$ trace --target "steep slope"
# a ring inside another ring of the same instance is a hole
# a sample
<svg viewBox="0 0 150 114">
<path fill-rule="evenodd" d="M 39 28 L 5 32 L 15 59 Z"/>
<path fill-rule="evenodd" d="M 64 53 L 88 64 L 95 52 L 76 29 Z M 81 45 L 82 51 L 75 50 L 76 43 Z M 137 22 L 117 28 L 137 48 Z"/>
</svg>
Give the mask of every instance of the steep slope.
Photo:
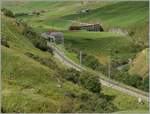
<svg viewBox="0 0 150 114">
<path fill-rule="evenodd" d="M 149 66 L 148 68 L 148 64 L 149 60 L 148 62 L 148 57 L 149 53 L 148 55 L 149 49 L 147 48 L 138 53 L 134 60 L 133 59 L 133 63 L 131 64 L 133 64 L 129 71 L 129 73 L 133 75 L 134 74 L 138 75 L 143 77 L 148 76 Z"/>
<path fill-rule="evenodd" d="M 137 2 L 131 1 L 133 2 L 119 2 L 110 4 L 103 7 L 97 8 L 93 10 L 92 9 L 89 13 L 81 14 L 77 14 L 77 13 L 62 17 L 64 18 L 62 19 L 71 20 L 77 20 L 83 22 L 93 23 L 97 22 L 101 23 L 104 28 L 104 30 L 108 30 L 117 28 L 121 28 L 123 30 L 128 31 L 129 35 L 131 35 L 135 39 L 139 41 L 144 42 L 145 45 L 149 45 L 147 44 L 148 36 L 147 34 L 148 30 L 148 21 L 149 13 L 148 15 L 149 8 L 148 1 L 141 1 Z"/>
<path fill-rule="evenodd" d="M 92 111 L 91 107 L 93 107 L 95 102 L 98 97 L 94 94 L 90 92 L 86 89 L 76 84 L 74 84 L 63 79 L 61 77 L 62 74 L 60 72 L 65 70 L 65 67 L 56 61 L 54 57 L 50 53 L 42 51 L 34 47 L 30 41 L 26 37 L 22 35 L 21 31 L 21 27 L 17 27 L 15 19 L 13 19 L 2 16 L 2 38 L 8 39 L 7 40 L 9 47 L 2 46 L 2 111 L 5 112 L 72 112 L 77 111 L 81 112 Z M 84 105 L 84 100 L 80 97 L 83 95 L 87 95 L 90 97 L 89 101 L 93 104 L 88 106 Z M 62 82 L 62 87 L 59 86 Z M 82 105 L 84 107 L 79 107 Z M 98 110 L 101 111 L 103 110 Z"/>
<path fill-rule="evenodd" d="M 85 3 L 73 1 L 67 2 L 48 2 L 48 1 L 43 3 L 39 2 L 21 2 L 20 4 L 15 2 L 4 2 L 3 8 L 4 7 L 10 9 L 15 13 L 28 13 L 34 11 L 39 11 L 44 10 L 47 12 L 43 13 L 42 13 L 38 16 L 28 16 L 18 17 L 18 19 L 22 19 L 27 22 L 35 28 L 40 31 L 44 31 L 49 29 L 50 28 L 61 30 L 68 30 L 69 26 L 75 21 L 80 22 L 95 23 L 100 22 L 104 28 L 105 32 L 113 29 L 117 31 L 116 29 L 121 29 L 124 33 L 124 31 L 128 32 L 129 35 L 132 36 L 132 39 L 137 41 L 138 42 L 143 42 L 145 46 L 149 44 L 147 42 L 148 38 L 148 34 L 147 36 L 148 28 L 148 7 L 149 9 L 148 1 L 142 1 L 136 2 L 132 1 L 128 2 L 97 2 L 99 1 L 91 2 L 87 2 Z M 89 9 L 91 11 L 88 13 L 77 13 L 85 9 Z"/>
<path fill-rule="evenodd" d="M 82 31 L 84 32 L 65 32 L 64 35 L 65 39 L 65 43 L 66 47 L 69 45 L 71 45 L 72 48 L 76 48 L 82 51 L 83 51 L 97 55 L 101 53 L 106 54 L 104 55 L 109 55 L 113 58 L 120 59 L 126 59 L 132 57 L 135 53 L 132 52 L 132 48 L 128 48 L 131 47 L 132 43 L 130 39 L 130 37 L 124 37 L 111 32 L 86 32 Z M 117 50 L 117 54 L 116 52 Z"/>
</svg>

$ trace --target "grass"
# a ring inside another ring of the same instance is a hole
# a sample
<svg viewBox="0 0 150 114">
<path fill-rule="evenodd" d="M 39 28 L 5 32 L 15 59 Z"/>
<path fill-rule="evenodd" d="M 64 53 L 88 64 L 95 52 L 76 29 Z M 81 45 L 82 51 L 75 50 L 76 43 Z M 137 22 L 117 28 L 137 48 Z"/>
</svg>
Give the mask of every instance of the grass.
<svg viewBox="0 0 150 114">
<path fill-rule="evenodd" d="M 133 56 L 134 54 L 131 49 L 132 48 L 128 48 L 131 47 L 132 43 L 130 39 L 130 37 L 125 37 L 117 35 L 113 33 L 103 32 L 65 32 L 64 35 L 65 39 L 65 43 L 66 45 L 70 45 L 70 43 L 72 47 L 77 48 L 83 51 L 85 51 L 89 53 L 93 53 L 93 54 L 97 55 L 101 53 L 105 54 L 106 55 L 111 55 L 112 58 L 123 59 L 129 58 Z M 118 53 L 115 53 L 115 51 L 118 51 Z"/>
<path fill-rule="evenodd" d="M 2 108 L 4 112 L 61 112 L 62 110 L 62 106 L 65 105 L 65 109 L 69 111 L 70 110 L 74 110 L 70 108 L 73 107 L 75 111 L 83 102 L 76 98 L 73 102 L 70 97 L 66 96 L 66 92 L 72 92 L 76 91 L 78 94 L 82 94 L 84 91 L 84 93 L 92 95 L 94 98 L 94 94 L 91 93 L 87 90 L 83 88 L 78 85 L 71 83 L 67 81 L 63 80 L 63 87 L 61 88 L 58 87 L 59 83 L 58 83 L 56 74 L 59 73 L 58 69 L 56 68 L 53 69 L 53 66 L 49 67 L 46 66 L 31 58 L 27 56 L 26 55 L 25 53 L 29 52 L 39 56 L 43 58 L 51 58 L 51 62 L 55 62 L 56 65 L 62 69 L 64 69 L 64 66 L 62 65 L 57 61 L 55 59 L 52 55 L 47 52 L 43 52 L 38 49 L 35 48 L 18 30 L 15 24 L 13 19 L 2 17 L 2 22 L 4 27 L 2 29 L 2 36 L 6 38 L 7 38 L 8 44 L 10 45 L 10 49 L 2 46 Z M 67 104 L 72 103 L 69 105 Z"/>
<path fill-rule="evenodd" d="M 93 10 L 88 14 L 82 15 L 84 14 L 76 14 L 70 15 L 63 17 L 66 19 L 71 19 L 76 20 L 77 18 L 82 21 L 92 22 L 96 21 L 101 22 L 105 25 L 105 24 L 109 26 L 115 27 L 126 27 L 131 26 L 131 25 L 139 22 L 142 23 L 146 18 L 148 21 L 148 4 L 147 0 L 146 2 L 139 1 L 141 2 L 119 2 L 104 6 Z"/>
<path fill-rule="evenodd" d="M 55 45 L 60 51 L 61 49 L 61 53 L 62 52 L 68 57 L 76 63 L 79 64 L 80 62 L 78 57 L 77 59 L 77 54 L 76 53 L 67 51 L 62 44 L 56 44 L 58 45 L 54 44 L 52 45 Z"/>
<path fill-rule="evenodd" d="M 35 2 L 31 1 L 33 2 L 3 2 L 3 7 L 10 9 L 14 12 L 30 12 L 34 10 L 46 10 L 46 12 L 41 14 L 40 16 L 26 16 L 20 17 L 17 19 L 22 19 L 27 22 L 28 22 L 28 24 L 40 31 L 38 32 L 46 31 L 51 28 L 59 30 L 68 30 L 69 26 L 74 23 L 71 21 L 74 20 L 80 22 L 97 23 L 97 22 L 101 23 L 105 31 L 108 31 L 109 29 L 116 28 L 120 28 L 124 30 L 134 34 L 131 39 L 135 39 L 137 41 L 141 41 L 145 43 L 145 45 L 149 45 L 147 43 L 148 34 L 147 36 L 148 28 L 148 16 L 149 18 L 148 11 L 148 1 L 142 1 L 136 2 L 132 1 L 126 2 L 121 2 L 116 1 L 112 2 L 95 2 L 85 3 L 72 1 L 62 2 L 47 1 L 45 2 Z M 91 10 L 90 13 L 84 14 L 82 14 L 76 13 L 83 9 L 86 9 L 87 7 Z"/>
<path fill-rule="evenodd" d="M 55 71 L 52 70 L 29 58 L 24 55 L 20 54 L 16 51 L 3 47 L 2 50 L 2 65 L 3 69 L 2 74 L 2 89 L 3 87 L 2 96 L 3 100 L 2 101 L 2 107 L 5 111 L 10 112 L 56 112 L 60 108 L 66 97 L 64 92 L 71 91 L 75 91 L 75 90 L 79 92 L 81 89 L 81 92 L 86 91 L 78 86 L 71 83 L 67 82 L 64 81 L 62 89 L 57 87 L 58 83 L 55 77 L 54 76 Z M 80 102 L 76 104 L 80 104 Z"/>
<path fill-rule="evenodd" d="M 114 96 L 118 96 L 116 97 L 115 97 L 114 102 L 118 107 L 120 111 L 117 111 L 121 113 L 122 112 L 127 112 L 125 113 L 130 112 L 136 112 L 140 113 L 138 112 L 144 113 L 149 111 L 144 110 L 148 108 L 148 103 L 146 102 L 143 103 L 145 104 L 140 104 L 138 103 L 138 99 L 134 97 L 130 96 L 128 96 L 128 95 L 124 93 L 120 93 L 119 91 L 112 89 L 111 89 L 108 87 L 103 86 L 103 90 L 104 94 Z M 132 103 L 131 101 L 132 99 Z"/>
<path fill-rule="evenodd" d="M 2 17 L 2 37 L 6 37 L 11 48 L 2 47 L 2 107 L 4 111 L 11 112 L 59 112 L 64 104 L 68 110 L 73 106 L 74 110 L 79 108 L 80 104 L 86 103 L 77 99 L 76 98 L 72 105 L 72 98 L 64 96 L 66 92 L 73 92 L 77 94 L 82 94 L 84 91 L 94 97 L 94 95 L 78 85 L 65 81 L 63 83 L 63 89 L 57 87 L 58 83 L 56 79 L 55 75 L 59 71 L 48 67 L 26 56 L 25 53 L 29 52 L 44 58 L 50 58 L 54 60 L 59 67 L 64 68 L 64 66 L 60 63 L 52 56 L 49 53 L 40 51 L 40 50 L 35 48 L 21 33 L 21 27 L 17 27 L 14 20 L 6 17 Z M 49 11 L 39 16 L 25 17 L 20 17 L 27 23 L 32 26 L 39 31 L 45 31 L 50 28 L 54 28 L 60 30 L 67 30 L 69 25 L 72 23 L 68 17 L 70 15 L 73 15 L 82 8 L 81 3 L 75 3 L 69 2 L 68 5 L 63 5 L 65 4 L 60 2 L 58 3 L 36 2 L 26 2 L 22 5 L 17 5 L 13 2 L 14 3 L 6 3 L 5 6 L 15 12 L 26 12 L 31 11 L 37 8 L 40 9 L 48 9 Z M 116 58 L 109 49 L 119 49 L 119 55 L 116 57 L 123 58 L 128 58 L 134 55 L 128 48 L 130 45 L 130 39 L 125 37 L 120 36 L 113 33 L 104 32 L 104 33 L 85 32 L 64 32 L 65 38 L 65 43 L 72 43 L 72 46 L 95 54 L 104 53 L 109 54 Z M 94 14 L 90 17 L 78 19 L 78 21 L 85 21 L 89 22 L 94 15 L 97 19 L 92 21 L 96 21 L 102 18 L 106 27 L 109 25 L 114 27 L 113 23 L 119 22 L 117 26 L 124 27 L 127 25 L 133 25 L 143 21 L 143 24 L 147 18 L 147 7 L 146 3 L 142 2 L 139 4 L 140 2 L 134 5 L 127 3 L 126 6 L 121 6 L 121 3 L 116 3 L 114 8 L 119 7 L 121 9 L 115 9 L 113 13 L 120 10 L 120 15 L 122 14 L 121 10 L 130 8 L 125 14 L 123 18 L 115 16 L 114 20 L 110 18 L 106 13 L 105 9 L 113 8 L 113 5 L 109 4 L 102 5 L 99 8 L 99 3 L 93 3 L 93 5 L 87 4 L 83 5 L 83 9 L 84 8 L 89 5 L 93 10 Z M 144 112 L 148 112 L 148 102 L 143 105 L 137 104 L 137 99 L 128 95 L 112 89 L 111 88 L 103 87 L 103 92 L 106 94 L 115 96 L 113 103 L 117 105 L 119 109 L 118 111 Z M 78 62 L 78 61 L 74 53 L 64 52 L 71 58 Z M 99 11 L 103 11 L 102 14 L 105 14 L 106 17 L 96 17 L 96 16 L 100 15 Z M 126 17 L 129 12 L 128 19 Z M 138 15 L 142 15 L 140 19 Z M 53 10 L 58 7 L 58 10 Z M 135 18 L 131 19 L 132 15 Z M 143 9 L 138 7 L 144 7 Z M 64 16 L 68 15 L 67 17 Z"/>
<path fill-rule="evenodd" d="M 142 76 L 148 76 L 148 70 L 149 72 L 148 67 L 148 55 L 149 49 L 147 48 L 138 53 L 136 57 L 133 61 L 133 64 L 129 71 L 130 74 L 134 74 Z"/>
</svg>

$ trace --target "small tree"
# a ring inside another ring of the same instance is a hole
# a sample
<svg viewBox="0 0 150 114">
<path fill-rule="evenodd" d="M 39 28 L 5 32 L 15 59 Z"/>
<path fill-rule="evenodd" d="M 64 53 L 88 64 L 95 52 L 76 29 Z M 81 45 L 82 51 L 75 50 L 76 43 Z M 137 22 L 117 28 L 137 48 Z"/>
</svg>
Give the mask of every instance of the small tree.
<svg viewBox="0 0 150 114">
<path fill-rule="evenodd" d="M 7 40 L 5 38 L 1 38 L 1 44 L 4 45 L 4 46 L 9 48 L 9 46 Z"/>
<path fill-rule="evenodd" d="M 78 83 L 79 81 L 79 76 L 80 76 L 79 72 L 72 68 L 70 69 L 69 69 L 65 72 L 64 77 L 65 79 L 73 82 L 74 83 Z"/>
<path fill-rule="evenodd" d="M 4 8 L 1 9 L 1 10 L 4 14 L 6 16 L 11 17 L 15 17 L 12 11 L 8 9 Z"/>
<path fill-rule="evenodd" d="M 87 66 L 93 69 L 98 69 L 99 65 L 100 65 L 98 60 L 93 56 L 92 55 L 88 55 L 84 57 L 86 58 L 83 59 L 83 63 Z"/>
<path fill-rule="evenodd" d="M 48 47 L 47 48 L 47 43 L 46 39 L 42 38 L 38 33 L 37 35 L 37 31 L 36 33 L 31 27 L 26 26 L 24 29 L 23 34 L 24 35 L 28 38 L 29 38 L 29 39 L 33 44 L 34 46 L 44 51 L 47 51 Z M 50 51 L 52 51 L 51 49 Z"/>
<path fill-rule="evenodd" d="M 90 91 L 94 93 L 100 93 L 101 89 L 101 85 L 99 79 L 99 77 L 92 74 L 88 72 L 82 72 L 80 76 L 80 84 L 82 85 Z"/>
</svg>

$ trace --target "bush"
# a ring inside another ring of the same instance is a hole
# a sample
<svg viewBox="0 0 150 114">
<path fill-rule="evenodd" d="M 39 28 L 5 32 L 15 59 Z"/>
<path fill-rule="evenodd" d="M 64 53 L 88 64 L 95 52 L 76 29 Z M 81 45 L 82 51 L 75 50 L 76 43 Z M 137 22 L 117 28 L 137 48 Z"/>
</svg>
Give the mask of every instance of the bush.
<svg viewBox="0 0 150 114">
<path fill-rule="evenodd" d="M 65 98 L 63 102 L 61 102 L 59 112 L 64 113 L 69 113 L 73 112 L 73 109 L 74 105 L 72 100 L 70 99 Z"/>
<path fill-rule="evenodd" d="M 15 17 L 24 16 L 28 16 L 28 13 L 15 13 Z"/>
<path fill-rule="evenodd" d="M 71 81 L 71 82 L 79 84 L 86 88 L 90 91 L 94 93 L 100 93 L 101 89 L 101 85 L 99 79 L 99 77 L 92 74 L 88 72 L 83 72 L 81 73 L 77 71 L 74 69 L 69 69 L 67 70 L 66 70 L 64 74 L 62 73 L 63 74 L 63 78 L 65 78 L 67 80 Z"/>
<path fill-rule="evenodd" d="M 99 77 L 92 74 L 88 72 L 82 72 L 80 76 L 80 84 L 82 85 L 90 91 L 94 93 L 98 93 L 99 94 L 101 90 L 101 85 L 99 79 Z"/>
<path fill-rule="evenodd" d="M 100 98 L 102 99 L 98 99 L 96 102 L 96 104 L 95 108 L 97 112 L 112 112 L 117 111 L 117 107 L 110 101 L 104 98 Z"/>
<path fill-rule="evenodd" d="M 32 53 L 28 52 L 26 53 L 25 54 L 25 55 L 35 60 L 48 67 L 52 69 L 57 70 L 55 69 L 59 70 L 59 68 L 55 61 L 51 60 L 53 59 L 49 57 L 50 58 L 39 57 L 41 56 L 35 55 Z"/>
<path fill-rule="evenodd" d="M 96 57 L 92 55 L 84 54 L 83 57 L 83 64 L 86 66 L 98 71 L 103 71 L 101 72 L 105 74 L 106 72 L 106 66 L 105 66 L 101 64 L 100 63 Z"/>
<path fill-rule="evenodd" d="M 15 17 L 12 11 L 8 9 L 4 8 L 1 9 L 1 10 L 4 14 L 6 16 L 11 17 Z"/>
<path fill-rule="evenodd" d="M 73 69 L 69 69 L 65 72 L 64 77 L 65 79 L 73 82 L 74 83 L 78 83 L 79 82 L 79 78 L 80 74 L 79 72 Z"/>
<path fill-rule="evenodd" d="M 70 25 L 69 30 L 81 30 L 81 27 L 79 26 L 71 26 Z"/>
<path fill-rule="evenodd" d="M 36 47 L 44 51 L 47 51 L 48 50 L 47 43 L 46 39 L 43 38 L 38 34 L 34 31 L 33 30 L 33 29 L 29 27 L 25 27 L 24 31 L 23 32 L 24 35 L 28 38 L 29 38 L 29 39 L 34 45 Z M 50 51 L 53 51 L 51 50 L 53 49 L 50 50 L 50 48 L 49 46 L 49 51 Z"/>
<path fill-rule="evenodd" d="M 143 90 L 149 92 L 149 76 L 147 76 L 144 80 L 143 84 L 141 88 Z"/>
<path fill-rule="evenodd" d="M 9 48 L 9 46 L 7 40 L 5 38 L 1 38 L 1 44 L 4 45 L 4 46 Z"/>
<path fill-rule="evenodd" d="M 141 76 L 137 75 L 131 75 L 127 72 L 129 71 L 125 69 L 124 71 L 124 69 L 120 71 L 117 70 L 112 68 L 111 71 L 111 78 L 124 83 L 130 86 L 137 88 L 141 90 L 146 91 L 148 92 L 149 90 L 149 79 L 148 75 L 147 77 L 143 79 Z"/>
</svg>

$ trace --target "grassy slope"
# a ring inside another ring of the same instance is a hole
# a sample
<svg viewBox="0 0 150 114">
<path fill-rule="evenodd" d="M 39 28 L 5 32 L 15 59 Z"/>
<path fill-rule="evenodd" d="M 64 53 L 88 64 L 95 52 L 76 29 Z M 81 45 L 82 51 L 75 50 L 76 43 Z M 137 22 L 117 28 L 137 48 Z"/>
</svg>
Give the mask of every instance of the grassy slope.
<svg viewBox="0 0 150 114">
<path fill-rule="evenodd" d="M 70 20 L 67 20 L 60 17 L 62 17 L 66 15 L 74 14 L 75 13 L 81 9 L 88 7 L 91 9 L 93 9 L 104 6 L 111 3 L 102 2 L 104 3 L 86 3 L 82 4 L 82 2 L 70 2 L 66 1 L 68 2 L 22 2 L 18 5 L 15 5 L 19 3 L 13 2 L 6 2 L 2 3 L 4 4 L 3 6 L 7 8 L 12 10 L 12 11 L 16 13 L 21 12 L 30 12 L 36 9 L 39 10 L 41 9 L 48 10 L 48 12 L 44 13 L 37 17 L 38 16 L 26 17 L 22 17 L 22 19 L 26 21 L 31 25 L 37 29 L 44 30 L 46 30 L 50 28 L 53 28 L 61 30 L 67 30 L 68 28 L 72 23 Z M 55 10 L 56 9 L 58 10 Z"/>
<path fill-rule="evenodd" d="M 54 27 L 58 29 L 67 29 L 67 28 L 71 22 L 65 20 L 67 22 L 65 23 L 64 23 L 64 19 L 63 21 L 60 17 L 65 15 L 66 11 L 67 8 L 63 10 L 57 10 L 43 14 L 38 18 L 38 20 L 36 16 L 32 18 L 24 18 L 26 21 L 30 22 L 31 25 L 35 26 L 35 28 L 39 29 L 39 24 L 41 24 L 42 28 L 41 26 L 40 30 L 46 30 L 50 27 Z M 17 52 L 17 53 L 21 50 L 22 52 L 26 52 L 31 51 L 42 56 L 42 55 L 45 56 L 45 53 L 41 53 L 40 51 L 36 49 L 32 49 L 34 47 L 31 44 L 24 39 L 21 40 L 23 40 L 32 47 L 32 48 L 31 48 L 23 43 L 24 41 L 21 41 L 18 39 L 17 43 L 15 38 L 14 36 L 9 43 L 12 45 Z M 133 110 L 138 107 L 139 110 L 148 110 L 148 108 L 147 104 L 146 104 L 142 106 L 136 103 L 136 100 L 133 101 L 133 97 L 128 96 L 129 98 L 128 102 L 126 99 L 124 102 L 125 104 L 127 103 L 128 105 L 124 105 L 116 102 L 117 101 L 114 101 L 115 103 L 120 104 L 120 110 Z M 118 91 L 112 91 L 112 89 L 108 89 L 110 90 L 110 94 L 115 95 L 118 100 L 121 100 L 122 94 L 118 93 Z M 21 8 L 16 9 L 15 10 L 16 6 L 11 7 L 10 9 L 14 8 L 14 11 L 21 11 L 22 7 L 21 7 L 18 5 Z M 76 12 L 76 7 L 74 8 L 71 9 L 73 10 L 69 10 L 68 14 L 73 11 L 73 13 Z M 31 5 L 31 9 L 33 9 L 38 5 Z M 43 5 L 45 10 L 45 7 L 42 3 L 41 5 L 37 7 L 43 7 Z M 18 47 L 23 47 L 21 45 L 23 45 L 25 49 L 21 49 Z M 5 93 L 9 87 L 7 83 L 6 88 L 7 86 Z M 10 91 L 12 92 L 13 90 L 12 85 Z M 29 5 L 25 6 L 24 7 L 25 10 L 29 8 L 25 8 Z M 2 49 L 2 52 L 6 52 L 3 50 L 8 50 L 6 49 Z M 108 91 L 109 90 L 105 89 L 106 91 L 104 92 L 108 93 Z M 43 19 L 44 18 L 43 22 L 39 21 Z M 49 5 L 46 6 L 48 7 L 50 6 L 52 8 L 49 3 Z M 95 6 L 98 6 L 95 8 L 98 8 L 99 4 Z M 38 3 L 34 3 L 32 4 L 36 4 Z M 67 7 L 69 8 L 69 4 Z M 27 21 L 29 20 L 31 20 L 32 21 Z M 61 22 L 58 24 L 56 23 Z M 64 7 L 63 4 L 62 7 Z M 57 20 L 57 21 L 55 20 L 56 18 Z M 49 23 L 49 24 L 46 23 L 50 22 Z M 61 26 L 58 25 L 61 24 Z M 14 42 L 14 43 L 10 43 L 12 42 Z M 59 15 L 58 17 L 56 16 Z M 61 19 L 62 21 L 59 20 Z M 42 84 L 41 87 L 43 86 Z M 56 97 L 55 100 L 57 99 Z M 14 38 L 15 40 L 13 40 Z M 20 46 L 20 42 L 21 44 Z M 38 75 L 37 73 L 36 75 Z M 9 93 L 8 91 L 7 93 Z M 24 102 L 23 100 L 22 102 Z M 47 18 L 48 17 L 50 18 Z M 54 18 L 51 18 L 52 17 Z M 65 25 L 65 28 L 64 26 Z M 13 56 L 13 53 L 12 54 Z M 11 59 L 12 61 L 12 58 Z M 40 108 L 40 105 L 39 106 Z"/>
<path fill-rule="evenodd" d="M 138 22 L 138 24 L 143 23 L 146 21 L 148 21 L 148 2 L 118 2 L 120 3 L 116 3 L 112 4 L 93 10 L 88 14 L 82 15 L 84 14 L 78 14 L 74 15 L 66 16 L 66 18 L 75 19 L 78 17 L 81 20 L 88 21 L 86 22 L 99 21 L 109 26 L 126 27 L 133 25 Z"/>
<path fill-rule="evenodd" d="M 146 103 L 147 104 L 144 103 L 144 105 L 141 104 L 138 104 L 137 102 L 137 98 L 131 97 L 126 94 L 122 93 L 119 92 L 119 91 L 111 89 L 107 87 L 103 86 L 103 92 L 107 95 L 115 96 L 114 97 L 114 104 L 116 104 L 116 106 L 121 110 L 117 112 L 120 112 L 118 113 L 125 112 L 135 112 L 133 113 L 138 112 L 138 113 L 141 112 L 148 112 L 146 111 L 145 110 L 146 108 L 147 107 L 143 106 L 148 104 Z M 135 109 L 136 107 L 136 111 Z M 116 96 L 118 97 L 115 97 Z"/>
<path fill-rule="evenodd" d="M 73 47 L 78 48 L 83 51 L 90 52 L 88 53 L 93 53 L 98 56 L 99 54 L 103 53 L 105 55 L 110 55 L 114 58 L 128 58 L 133 56 L 134 54 L 129 47 L 131 46 L 131 42 L 129 37 L 123 37 L 110 32 L 98 32 L 100 33 L 94 32 L 67 32 L 64 34 L 65 40 L 66 38 L 65 42 L 67 46 L 67 44 L 72 44 Z M 116 55 L 115 52 L 117 49 L 118 51 L 118 53 Z"/>
<path fill-rule="evenodd" d="M 129 33 L 133 33 L 134 34 L 133 39 L 136 39 L 137 41 L 141 41 L 148 45 L 147 43 L 148 37 L 147 33 L 148 31 L 148 2 L 144 1 L 136 2 L 132 1 L 134 2 L 94 2 L 86 3 L 82 4 L 82 2 L 34 2 L 22 2 L 18 5 L 15 4 L 18 4 L 14 2 L 10 3 L 6 2 L 2 3 L 4 4 L 3 6 L 8 8 L 15 12 L 30 12 L 34 10 L 38 10 L 42 9 L 47 10 L 49 11 L 38 16 L 20 17 L 25 21 L 27 21 L 29 25 L 31 25 L 37 29 L 37 30 L 42 31 L 49 30 L 47 29 L 52 28 L 60 30 L 68 30 L 68 27 L 73 23 L 71 20 L 86 22 L 90 22 L 93 23 L 98 22 L 102 23 L 103 26 L 105 30 L 116 27 L 127 30 Z M 92 10 L 91 11 L 91 12 L 87 14 L 78 14 L 77 12 L 81 10 L 82 9 L 86 9 L 87 7 Z"/>
<path fill-rule="evenodd" d="M 136 57 L 133 61 L 133 66 L 130 68 L 129 73 L 132 74 L 136 74 L 142 76 L 148 76 L 148 70 L 149 72 L 148 65 L 148 61 L 149 63 L 148 59 L 148 55 L 149 49 L 147 48 L 138 53 Z"/>
<path fill-rule="evenodd" d="M 30 58 L 25 55 L 26 52 L 34 53 L 36 55 L 46 58 L 50 58 L 54 61 L 61 67 L 60 63 L 57 63 L 53 57 L 49 53 L 40 51 L 39 49 L 34 48 L 34 47 L 25 37 L 20 34 L 18 30 L 16 30 L 17 26 L 13 24 L 16 23 L 11 19 L 4 17 L 2 17 L 2 22 L 3 26 L 2 31 L 2 37 L 3 37 L 7 38 L 10 48 L 2 47 L 2 102 L 2 107 L 4 111 L 11 112 L 45 112 L 59 112 L 62 106 L 67 104 L 66 109 L 68 108 L 69 109 L 73 104 L 73 108 L 79 108 L 81 102 L 83 101 L 77 100 L 73 101 L 73 103 L 70 97 L 65 96 L 65 93 L 69 91 L 70 92 L 75 92 L 75 90 L 77 94 L 86 93 L 92 94 L 90 93 L 85 89 L 77 85 L 71 83 L 64 80 L 63 84 L 63 88 L 58 88 L 58 83 L 55 74 L 58 72 L 57 69 L 49 68 Z M 79 109 L 75 109 L 73 110 L 77 110 Z"/>
<path fill-rule="evenodd" d="M 134 33 L 133 38 L 131 36 L 130 38 L 135 40 L 134 42 L 140 41 L 146 43 L 144 44 L 148 44 L 148 34 L 147 34 L 149 30 L 148 27 L 148 2 L 144 2 L 140 1 L 140 2 L 95 2 L 86 3 L 82 4 L 82 2 L 41 2 L 24 2 L 16 7 L 16 3 L 12 2 L 13 3 L 6 3 L 3 5 L 9 8 L 15 12 L 29 12 L 36 9 L 38 10 L 40 9 L 44 9 L 49 10 L 49 11 L 39 16 L 26 17 L 22 17 L 23 20 L 27 22 L 30 25 L 37 29 L 39 32 L 47 30 L 50 28 L 52 28 L 60 30 L 67 30 L 68 28 L 73 22 L 69 21 L 72 20 L 86 22 L 101 22 L 103 25 L 105 29 L 107 29 L 117 27 L 121 28 Z M 127 48 L 130 47 L 130 43 L 129 38 L 127 39 L 126 39 L 122 37 L 115 38 L 114 34 L 107 33 L 102 34 L 101 36 L 101 33 L 76 32 L 78 33 L 69 32 L 71 33 L 65 33 L 65 37 L 66 41 L 64 41 L 68 44 L 73 44 L 73 46 L 78 48 L 82 50 L 87 50 L 90 52 L 94 52 L 100 61 L 103 63 L 103 61 L 108 61 L 105 59 L 109 53 L 113 58 L 122 58 L 124 59 L 133 57 L 136 53 L 132 53 L 130 49 Z M 90 13 L 86 14 L 77 14 L 77 11 L 87 8 L 92 9 Z M 74 54 L 68 54 L 70 57 L 77 61 L 77 59 Z M 118 54 L 114 54 L 113 51 L 119 49 L 120 53 Z M 102 38 L 108 35 L 106 34 L 109 34 L 109 37 L 105 38 Z M 111 55 L 110 52 L 110 47 L 112 50 Z M 87 39 L 83 38 L 87 36 Z M 93 39 L 94 37 L 94 40 L 90 40 Z"/>
<path fill-rule="evenodd" d="M 140 28 L 146 25 L 142 25 L 147 22 L 148 22 L 148 2 L 144 2 L 140 1 L 142 2 L 93 2 L 82 4 L 82 2 L 32 2 L 23 2 L 16 6 L 17 3 L 13 2 L 11 3 L 4 2 L 3 6 L 8 8 L 15 12 L 30 12 L 36 9 L 38 10 L 40 9 L 44 9 L 49 10 L 49 11 L 39 16 L 38 19 L 34 16 L 29 18 L 24 17 L 25 20 L 29 20 L 33 23 L 30 23 L 35 26 L 40 23 L 42 26 L 46 28 L 46 26 L 62 29 L 67 29 L 67 27 L 71 24 L 70 20 L 73 20 L 87 22 L 99 22 L 103 24 L 104 28 L 120 27 L 124 28 L 124 27 L 129 29 L 133 27 L 136 28 Z M 76 12 L 86 8 L 88 7 L 91 11 L 91 12 L 87 14 L 79 14 Z M 43 19 L 43 22 L 39 21 Z M 53 10 L 56 9 L 58 10 Z M 63 26 L 58 26 L 61 25 Z"/>
<path fill-rule="evenodd" d="M 93 10 L 89 13 L 85 14 L 74 14 L 68 15 L 63 17 L 63 19 L 70 20 L 76 20 L 84 22 L 94 23 L 97 22 L 101 23 L 105 30 L 118 27 L 129 32 L 130 34 L 132 31 L 133 35 L 133 39 L 136 39 L 137 41 L 141 41 L 145 43 L 145 45 L 148 45 L 147 40 L 148 42 L 148 18 L 149 20 L 148 7 L 149 9 L 148 1 L 142 2 L 143 1 L 136 2 L 132 1 L 134 2 L 119 2 L 110 4 L 103 7 L 97 8 Z"/>
<path fill-rule="evenodd" d="M 139 41 L 143 42 L 148 45 L 148 34 L 147 34 L 149 30 L 148 27 L 148 3 L 149 2 L 145 1 L 144 2 L 140 1 L 141 2 L 96 2 L 86 3 L 82 4 L 81 2 L 43 2 L 45 3 L 37 2 L 24 2 L 16 7 L 16 3 L 13 2 L 13 4 L 9 3 L 6 3 L 3 5 L 9 8 L 15 12 L 29 12 L 35 9 L 44 9 L 49 10 L 49 11 L 39 16 L 26 17 L 22 17 L 23 20 L 27 22 L 30 25 L 37 29 L 39 32 L 47 30 L 50 28 L 52 28 L 60 30 L 67 30 L 69 26 L 73 23 L 71 20 L 86 22 L 101 22 L 103 25 L 105 29 L 107 29 L 117 27 L 124 29 L 125 29 L 130 32 L 133 32 L 134 36 L 129 38 L 135 40 L 134 42 L 138 42 Z M 73 44 L 73 46 L 78 48 L 82 50 L 87 50 L 90 52 L 94 52 L 98 58 L 101 62 L 106 61 L 105 59 L 109 53 L 113 58 L 122 58 L 124 59 L 133 57 L 136 53 L 132 53 L 130 49 L 127 48 L 132 46 L 129 45 L 131 44 L 128 38 L 125 38 L 121 37 L 115 38 L 114 34 L 106 33 L 102 34 L 102 36 L 101 33 L 76 32 L 78 33 L 68 32 L 65 35 L 66 43 L 69 44 Z M 87 8 L 92 9 L 90 13 L 86 14 L 77 14 L 77 11 Z M 77 59 L 74 54 L 68 54 L 70 57 L 77 61 Z M 113 51 L 119 49 L 119 54 L 114 54 Z M 107 34 L 111 35 L 110 36 L 106 38 L 102 38 L 108 35 Z M 112 50 L 111 55 L 110 52 L 110 47 Z M 87 39 L 83 38 L 87 36 Z M 94 40 L 90 40 L 93 39 L 94 37 Z"/>
</svg>

